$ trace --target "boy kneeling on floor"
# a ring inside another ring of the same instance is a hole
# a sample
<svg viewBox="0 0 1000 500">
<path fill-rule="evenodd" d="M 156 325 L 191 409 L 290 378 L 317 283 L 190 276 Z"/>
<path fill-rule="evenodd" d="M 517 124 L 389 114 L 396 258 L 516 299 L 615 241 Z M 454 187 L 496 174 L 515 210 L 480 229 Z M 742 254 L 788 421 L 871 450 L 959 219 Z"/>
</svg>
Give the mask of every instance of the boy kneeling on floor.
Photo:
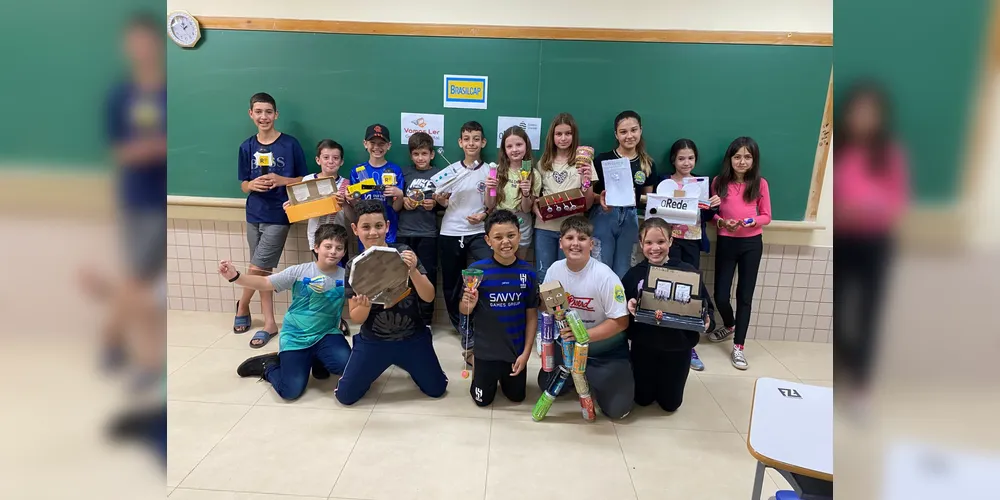
<svg viewBox="0 0 1000 500">
<path fill-rule="evenodd" d="M 258 376 L 270 382 L 280 397 L 286 400 L 298 399 L 305 390 L 311 368 L 316 378 L 326 378 L 331 373 L 342 374 L 352 351 L 341 325 L 341 317 L 345 296 L 345 270 L 337 265 L 345 253 L 348 235 L 344 227 L 332 224 L 323 224 L 316 229 L 314 250 L 318 255 L 318 261 L 291 266 L 276 274 L 269 276 L 242 274 L 227 260 L 220 262 L 219 273 L 231 283 L 261 291 L 292 291 L 292 300 L 283 319 L 279 339 L 279 353 L 266 354 L 249 358 L 238 367 L 237 373 L 242 377 Z"/>
</svg>

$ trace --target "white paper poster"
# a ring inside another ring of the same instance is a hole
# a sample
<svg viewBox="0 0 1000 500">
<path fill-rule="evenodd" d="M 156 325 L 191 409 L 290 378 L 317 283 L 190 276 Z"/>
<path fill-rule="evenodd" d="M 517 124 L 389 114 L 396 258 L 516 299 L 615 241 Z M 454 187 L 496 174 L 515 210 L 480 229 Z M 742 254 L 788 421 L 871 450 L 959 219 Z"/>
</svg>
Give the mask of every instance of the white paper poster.
<svg viewBox="0 0 1000 500">
<path fill-rule="evenodd" d="M 684 197 L 697 199 L 701 209 L 708 209 L 710 196 L 709 181 L 709 177 L 687 177 L 682 180 L 680 184 L 670 178 L 665 179 L 658 184 L 655 190 L 656 194 L 668 196 L 674 196 L 676 191 L 683 191 Z"/>
<path fill-rule="evenodd" d="M 487 109 L 488 99 L 488 76 L 460 75 L 446 75 L 445 74 L 443 92 L 444 98 L 443 107 L 448 108 L 479 109 Z"/>
<path fill-rule="evenodd" d="M 633 179 L 629 159 L 625 158 L 617 158 L 615 159 L 605 160 L 601 162 L 604 185 L 606 192 L 606 204 L 609 206 L 626 207 L 635 205 L 635 194 L 633 184 Z"/>
<path fill-rule="evenodd" d="M 401 115 L 401 139 L 400 144 L 405 145 L 409 139 L 414 133 L 421 132 L 428 133 L 433 138 L 435 147 L 439 147 L 444 146 L 444 115 L 438 114 L 433 114 L 413 113 L 403 112 Z"/>
<path fill-rule="evenodd" d="M 699 212 L 699 202 L 697 197 L 680 197 L 668 196 L 660 194 L 648 194 L 645 215 L 646 218 L 658 217 L 672 224 L 697 225 Z"/>
<path fill-rule="evenodd" d="M 515 117 L 499 116 L 497 124 L 497 133 L 496 144 L 498 149 L 501 144 L 500 140 L 504 131 L 513 126 L 517 126 L 525 130 L 531 143 L 531 150 L 539 150 L 541 146 L 540 141 L 541 119 L 529 117 Z"/>
</svg>

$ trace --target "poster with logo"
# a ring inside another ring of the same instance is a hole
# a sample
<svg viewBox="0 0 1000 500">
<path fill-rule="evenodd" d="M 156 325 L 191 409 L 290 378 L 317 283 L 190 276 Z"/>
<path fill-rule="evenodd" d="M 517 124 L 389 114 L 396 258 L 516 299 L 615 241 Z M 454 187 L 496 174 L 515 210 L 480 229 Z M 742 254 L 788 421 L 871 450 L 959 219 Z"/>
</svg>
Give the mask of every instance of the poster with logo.
<svg viewBox="0 0 1000 500">
<path fill-rule="evenodd" d="M 645 216 L 647 218 L 658 217 L 672 224 L 696 225 L 698 221 L 699 209 L 699 201 L 697 197 L 676 197 L 671 195 L 653 194 L 648 194 Z"/>
<path fill-rule="evenodd" d="M 488 76 L 458 75 L 445 75 L 444 77 L 444 100 L 443 107 L 448 108 L 477 109 L 487 109 L 488 99 Z"/>
<path fill-rule="evenodd" d="M 435 148 L 444 146 L 444 115 L 438 114 L 430 114 L 401 112 L 401 140 L 400 144 L 405 145 L 411 136 L 418 132 L 424 132 L 429 134 L 433 139 Z"/>
<path fill-rule="evenodd" d="M 531 150 L 539 150 L 541 146 L 540 141 L 541 119 L 530 117 L 515 117 L 499 116 L 497 124 L 497 136 L 496 140 L 497 148 L 502 144 L 500 140 L 504 131 L 513 126 L 517 126 L 525 130 L 531 143 Z"/>
</svg>

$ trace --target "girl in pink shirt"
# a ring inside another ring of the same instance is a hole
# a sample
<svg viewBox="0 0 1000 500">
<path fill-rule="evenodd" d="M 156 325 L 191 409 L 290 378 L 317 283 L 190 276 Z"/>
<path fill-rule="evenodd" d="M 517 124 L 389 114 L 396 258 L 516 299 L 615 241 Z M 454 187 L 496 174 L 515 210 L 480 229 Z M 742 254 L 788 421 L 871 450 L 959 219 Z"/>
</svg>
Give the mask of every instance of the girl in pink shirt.
<svg viewBox="0 0 1000 500">
<path fill-rule="evenodd" d="M 767 181 L 760 176 L 760 158 L 758 144 L 750 137 L 739 137 L 730 144 L 725 155 L 721 173 L 712 183 L 712 192 L 720 197 L 721 204 L 714 218 L 719 229 L 716 247 L 716 275 L 714 291 L 715 304 L 725 324 L 708 335 L 711 342 L 721 342 L 735 334 L 731 361 L 734 367 L 744 371 L 749 367 L 743 351 L 751 314 L 751 305 L 763 249 L 761 228 L 771 222 L 771 207 Z M 737 306 L 735 316 L 730 301 L 730 294 L 733 278 L 738 273 L 736 295 Z"/>
</svg>

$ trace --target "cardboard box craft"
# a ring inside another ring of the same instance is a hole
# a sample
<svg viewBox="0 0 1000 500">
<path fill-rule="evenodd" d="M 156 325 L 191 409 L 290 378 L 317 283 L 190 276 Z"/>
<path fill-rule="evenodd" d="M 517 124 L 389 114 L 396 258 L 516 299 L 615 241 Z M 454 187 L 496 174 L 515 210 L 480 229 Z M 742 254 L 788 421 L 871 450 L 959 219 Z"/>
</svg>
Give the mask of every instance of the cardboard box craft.
<svg viewBox="0 0 1000 500">
<path fill-rule="evenodd" d="M 585 212 L 585 199 L 583 193 L 580 189 L 572 189 L 560 192 L 540 197 L 535 201 L 544 221 L 545 221 Z"/>
<path fill-rule="evenodd" d="M 704 332 L 704 310 L 700 290 L 701 276 L 699 272 L 685 271 L 658 266 L 650 266 L 643 287 L 637 307 L 636 320 L 643 323 L 692 331 Z"/>
<path fill-rule="evenodd" d="M 340 212 L 341 207 L 334 196 L 338 193 L 339 185 L 331 178 L 317 178 L 285 186 L 290 205 L 285 210 L 290 223 L 297 222 L 311 218 Z"/>
<path fill-rule="evenodd" d="M 567 294 L 559 281 L 551 281 L 553 282 L 543 283 L 539 288 L 539 294 L 546 312 L 556 315 L 558 310 L 561 314 L 569 310 L 568 294 Z"/>
<path fill-rule="evenodd" d="M 396 249 L 389 247 L 370 247 L 351 261 L 351 271 L 348 281 L 356 294 L 368 296 L 373 304 L 381 304 L 386 308 L 390 308 L 408 295 L 411 290 L 409 282 L 409 269 Z"/>
</svg>

